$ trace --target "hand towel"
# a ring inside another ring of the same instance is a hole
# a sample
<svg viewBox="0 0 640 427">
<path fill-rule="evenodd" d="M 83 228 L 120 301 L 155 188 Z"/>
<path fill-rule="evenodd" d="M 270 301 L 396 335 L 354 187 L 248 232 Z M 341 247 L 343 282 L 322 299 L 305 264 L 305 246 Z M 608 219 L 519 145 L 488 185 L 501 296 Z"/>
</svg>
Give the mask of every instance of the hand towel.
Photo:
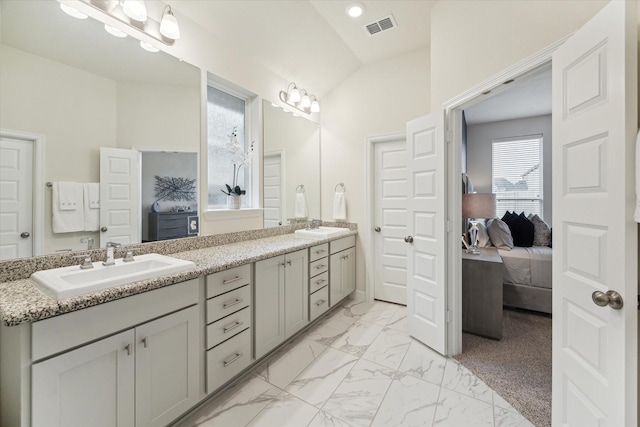
<svg viewBox="0 0 640 427">
<path fill-rule="evenodd" d="M 634 220 L 640 224 L 640 132 L 638 132 L 636 143 L 636 175 L 635 179 L 636 183 L 636 206 L 634 216 Z"/>
<path fill-rule="evenodd" d="M 99 202 L 100 192 L 100 183 L 84 183 L 84 231 L 99 231 L 100 211 L 100 206 Z"/>
<path fill-rule="evenodd" d="M 346 201 L 344 192 L 336 192 L 334 196 L 333 215 L 334 220 L 346 220 Z"/>
<path fill-rule="evenodd" d="M 84 191 L 82 183 L 60 182 L 54 182 L 52 189 L 52 227 L 54 233 L 62 233 L 84 231 L 84 211 L 83 207 Z M 64 206 L 64 210 L 60 208 Z"/>
<path fill-rule="evenodd" d="M 307 208 L 306 198 L 304 193 L 296 193 L 295 203 L 294 210 L 294 217 L 299 219 L 303 219 L 308 217 Z"/>
</svg>

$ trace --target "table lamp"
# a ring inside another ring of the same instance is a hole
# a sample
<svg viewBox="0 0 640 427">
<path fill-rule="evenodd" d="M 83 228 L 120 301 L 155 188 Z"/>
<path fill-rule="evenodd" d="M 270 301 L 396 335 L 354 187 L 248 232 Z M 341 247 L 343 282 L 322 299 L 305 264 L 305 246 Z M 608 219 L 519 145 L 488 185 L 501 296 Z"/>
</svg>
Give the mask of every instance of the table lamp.
<svg viewBox="0 0 640 427">
<path fill-rule="evenodd" d="M 469 232 L 471 244 L 467 251 L 467 253 L 479 255 L 480 251 L 477 245 L 477 233 L 478 231 L 476 218 L 494 218 L 496 209 L 496 198 L 495 194 L 489 194 L 471 193 L 462 195 L 462 217 L 470 219 L 471 225 Z"/>
</svg>

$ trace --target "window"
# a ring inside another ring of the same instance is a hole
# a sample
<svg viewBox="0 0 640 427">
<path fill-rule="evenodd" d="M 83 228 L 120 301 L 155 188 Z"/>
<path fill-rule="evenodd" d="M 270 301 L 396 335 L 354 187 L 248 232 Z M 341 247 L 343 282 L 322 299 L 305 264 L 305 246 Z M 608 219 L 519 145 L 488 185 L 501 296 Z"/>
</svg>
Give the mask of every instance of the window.
<svg viewBox="0 0 640 427">
<path fill-rule="evenodd" d="M 237 177 L 235 184 L 250 194 L 251 172 L 250 164 L 245 165 L 243 161 L 239 160 L 229 148 L 230 136 L 235 129 L 236 139 L 246 154 L 251 148 L 247 136 L 247 99 L 240 95 L 236 96 L 209 85 L 207 89 L 208 180 L 208 207 L 213 210 L 220 209 L 226 209 L 227 197 L 221 190 L 226 190 L 226 184 L 232 186 L 234 181 L 234 158 L 235 160 L 235 173 Z M 242 208 L 251 207 L 252 197 L 242 196 Z"/>
<path fill-rule="evenodd" d="M 496 195 L 496 214 L 501 217 L 506 210 L 518 213 L 524 211 L 525 215 L 532 213 L 542 216 L 543 208 L 543 194 L 542 151 L 543 140 L 541 134 L 536 136 L 497 140 L 492 141 L 492 190 Z"/>
</svg>

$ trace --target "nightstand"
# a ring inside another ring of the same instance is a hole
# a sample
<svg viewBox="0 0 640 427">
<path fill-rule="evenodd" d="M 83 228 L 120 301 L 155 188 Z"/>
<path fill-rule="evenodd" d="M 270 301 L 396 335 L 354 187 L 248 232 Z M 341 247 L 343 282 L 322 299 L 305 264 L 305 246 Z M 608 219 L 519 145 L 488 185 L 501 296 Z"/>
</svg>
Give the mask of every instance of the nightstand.
<svg viewBox="0 0 640 427">
<path fill-rule="evenodd" d="M 463 249 L 462 258 L 462 328 L 464 332 L 498 340 L 502 338 L 503 302 L 503 265 L 502 260 L 496 248 L 480 248 L 480 255 L 467 254 Z"/>
</svg>

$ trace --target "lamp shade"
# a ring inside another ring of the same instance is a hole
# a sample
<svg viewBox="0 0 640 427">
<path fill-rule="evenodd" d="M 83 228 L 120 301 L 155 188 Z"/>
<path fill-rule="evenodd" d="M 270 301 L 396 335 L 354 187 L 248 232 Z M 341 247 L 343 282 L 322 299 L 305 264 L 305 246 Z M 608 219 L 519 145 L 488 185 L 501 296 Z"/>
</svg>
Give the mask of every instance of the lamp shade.
<svg viewBox="0 0 640 427">
<path fill-rule="evenodd" d="M 491 218 L 495 217 L 496 207 L 496 198 L 495 194 L 470 193 L 472 194 L 462 194 L 462 217 L 467 218 Z"/>
</svg>

